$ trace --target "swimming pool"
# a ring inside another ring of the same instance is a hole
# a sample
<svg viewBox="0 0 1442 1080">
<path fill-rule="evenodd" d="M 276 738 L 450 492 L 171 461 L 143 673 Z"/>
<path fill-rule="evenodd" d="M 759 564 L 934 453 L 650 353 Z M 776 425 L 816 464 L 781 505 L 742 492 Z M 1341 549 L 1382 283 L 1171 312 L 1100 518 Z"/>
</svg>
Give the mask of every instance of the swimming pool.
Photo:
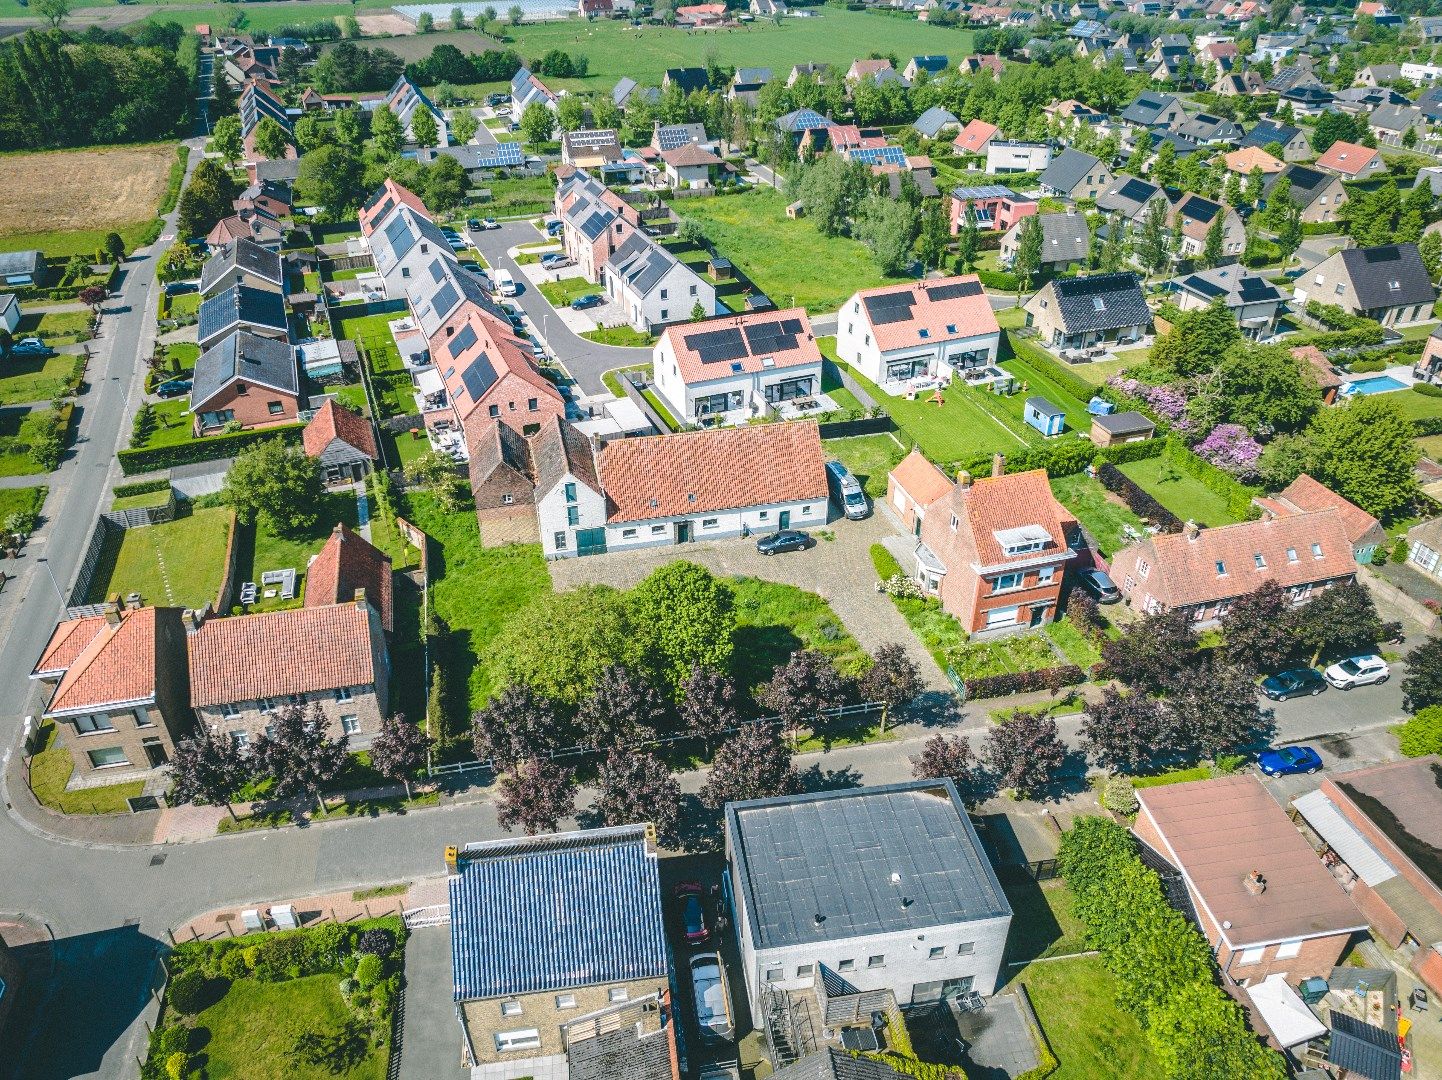
<svg viewBox="0 0 1442 1080">
<path fill-rule="evenodd" d="M 1349 381 L 1342 386 L 1343 395 L 1362 394 L 1375 394 L 1405 389 L 1407 384 L 1388 375 L 1377 375 Z"/>
</svg>

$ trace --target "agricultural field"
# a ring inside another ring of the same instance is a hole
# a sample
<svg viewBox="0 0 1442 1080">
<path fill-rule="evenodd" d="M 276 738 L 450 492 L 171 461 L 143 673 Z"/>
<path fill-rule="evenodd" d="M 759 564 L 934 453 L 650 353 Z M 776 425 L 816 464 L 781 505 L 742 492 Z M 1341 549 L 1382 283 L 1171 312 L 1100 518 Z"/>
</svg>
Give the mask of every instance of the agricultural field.
<svg viewBox="0 0 1442 1080">
<path fill-rule="evenodd" d="M 52 258 L 78 253 L 92 254 L 109 231 L 119 231 L 129 246 L 150 225 L 167 188 L 176 153 L 174 143 L 0 155 L 0 250 L 10 251 L 37 248 Z"/>
</svg>

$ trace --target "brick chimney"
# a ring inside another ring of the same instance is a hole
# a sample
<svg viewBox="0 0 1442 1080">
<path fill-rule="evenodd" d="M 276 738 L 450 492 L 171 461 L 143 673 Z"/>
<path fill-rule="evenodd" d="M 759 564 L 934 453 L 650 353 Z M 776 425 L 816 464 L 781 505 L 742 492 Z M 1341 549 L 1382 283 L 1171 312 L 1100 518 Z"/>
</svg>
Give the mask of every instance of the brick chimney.
<svg viewBox="0 0 1442 1080">
<path fill-rule="evenodd" d="M 1260 871 L 1254 869 L 1244 878 L 1243 883 L 1245 889 L 1253 896 L 1260 896 L 1265 892 L 1266 886 L 1266 879 L 1261 875 Z"/>
<path fill-rule="evenodd" d="M 971 473 L 965 470 L 962 470 L 957 473 L 957 483 L 960 488 L 965 489 L 969 489 L 972 485 L 973 479 Z"/>
<path fill-rule="evenodd" d="M 1004 454 L 997 453 L 993 455 L 991 475 L 993 478 L 1002 476 L 1004 474 L 1006 459 Z"/>
<path fill-rule="evenodd" d="M 1193 520 L 1188 520 L 1184 526 L 1184 533 L 1189 541 L 1195 541 L 1199 537 L 1200 529 L 1199 525 Z"/>
<path fill-rule="evenodd" d="M 367 604 L 366 591 L 364 588 L 356 588 L 354 596 L 354 601 L 357 607 L 365 608 Z"/>
<path fill-rule="evenodd" d="M 112 627 L 118 627 L 122 620 L 119 602 L 109 601 L 104 604 L 103 609 L 105 618 L 108 625 Z"/>
<path fill-rule="evenodd" d="M 182 623 L 188 635 L 198 632 L 204 621 L 204 610 L 186 609 L 181 614 Z"/>
</svg>

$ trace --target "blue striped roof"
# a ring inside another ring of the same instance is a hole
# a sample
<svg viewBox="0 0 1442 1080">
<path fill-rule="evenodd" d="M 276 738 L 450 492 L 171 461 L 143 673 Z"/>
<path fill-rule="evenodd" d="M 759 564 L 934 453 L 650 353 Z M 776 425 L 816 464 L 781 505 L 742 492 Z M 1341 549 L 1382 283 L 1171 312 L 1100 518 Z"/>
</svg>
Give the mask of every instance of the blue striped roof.
<svg viewBox="0 0 1442 1080">
<path fill-rule="evenodd" d="M 641 825 L 471 846 L 463 852 L 459 873 L 449 879 L 452 937 L 454 1000 L 464 1001 L 666 976 L 667 968 L 657 857 L 647 851 Z"/>
<path fill-rule="evenodd" d="M 855 149 L 849 152 L 849 160 L 871 165 L 885 165 L 906 166 L 906 154 L 902 147 L 888 145 L 880 147 Z"/>
</svg>

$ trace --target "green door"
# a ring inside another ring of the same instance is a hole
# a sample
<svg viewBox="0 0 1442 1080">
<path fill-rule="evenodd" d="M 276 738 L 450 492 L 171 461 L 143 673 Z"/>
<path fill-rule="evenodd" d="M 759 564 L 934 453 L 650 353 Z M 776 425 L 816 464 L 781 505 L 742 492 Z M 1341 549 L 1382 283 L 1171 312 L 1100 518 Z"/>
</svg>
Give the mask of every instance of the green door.
<svg viewBox="0 0 1442 1080">
<path fill-rule="evenodd" d="M 579 529 L 576 534 L 577 556 L 585 556 L 595 554 L 603 554 L 607 551 L 605 528 Z"/>
<path fill-rule="evenodd" d="M 790 524 L 791 514 L 790 510 L 781 510 L 779 516 L 779 528 L 783 530 L 789 528 Z"/>
</svg>

